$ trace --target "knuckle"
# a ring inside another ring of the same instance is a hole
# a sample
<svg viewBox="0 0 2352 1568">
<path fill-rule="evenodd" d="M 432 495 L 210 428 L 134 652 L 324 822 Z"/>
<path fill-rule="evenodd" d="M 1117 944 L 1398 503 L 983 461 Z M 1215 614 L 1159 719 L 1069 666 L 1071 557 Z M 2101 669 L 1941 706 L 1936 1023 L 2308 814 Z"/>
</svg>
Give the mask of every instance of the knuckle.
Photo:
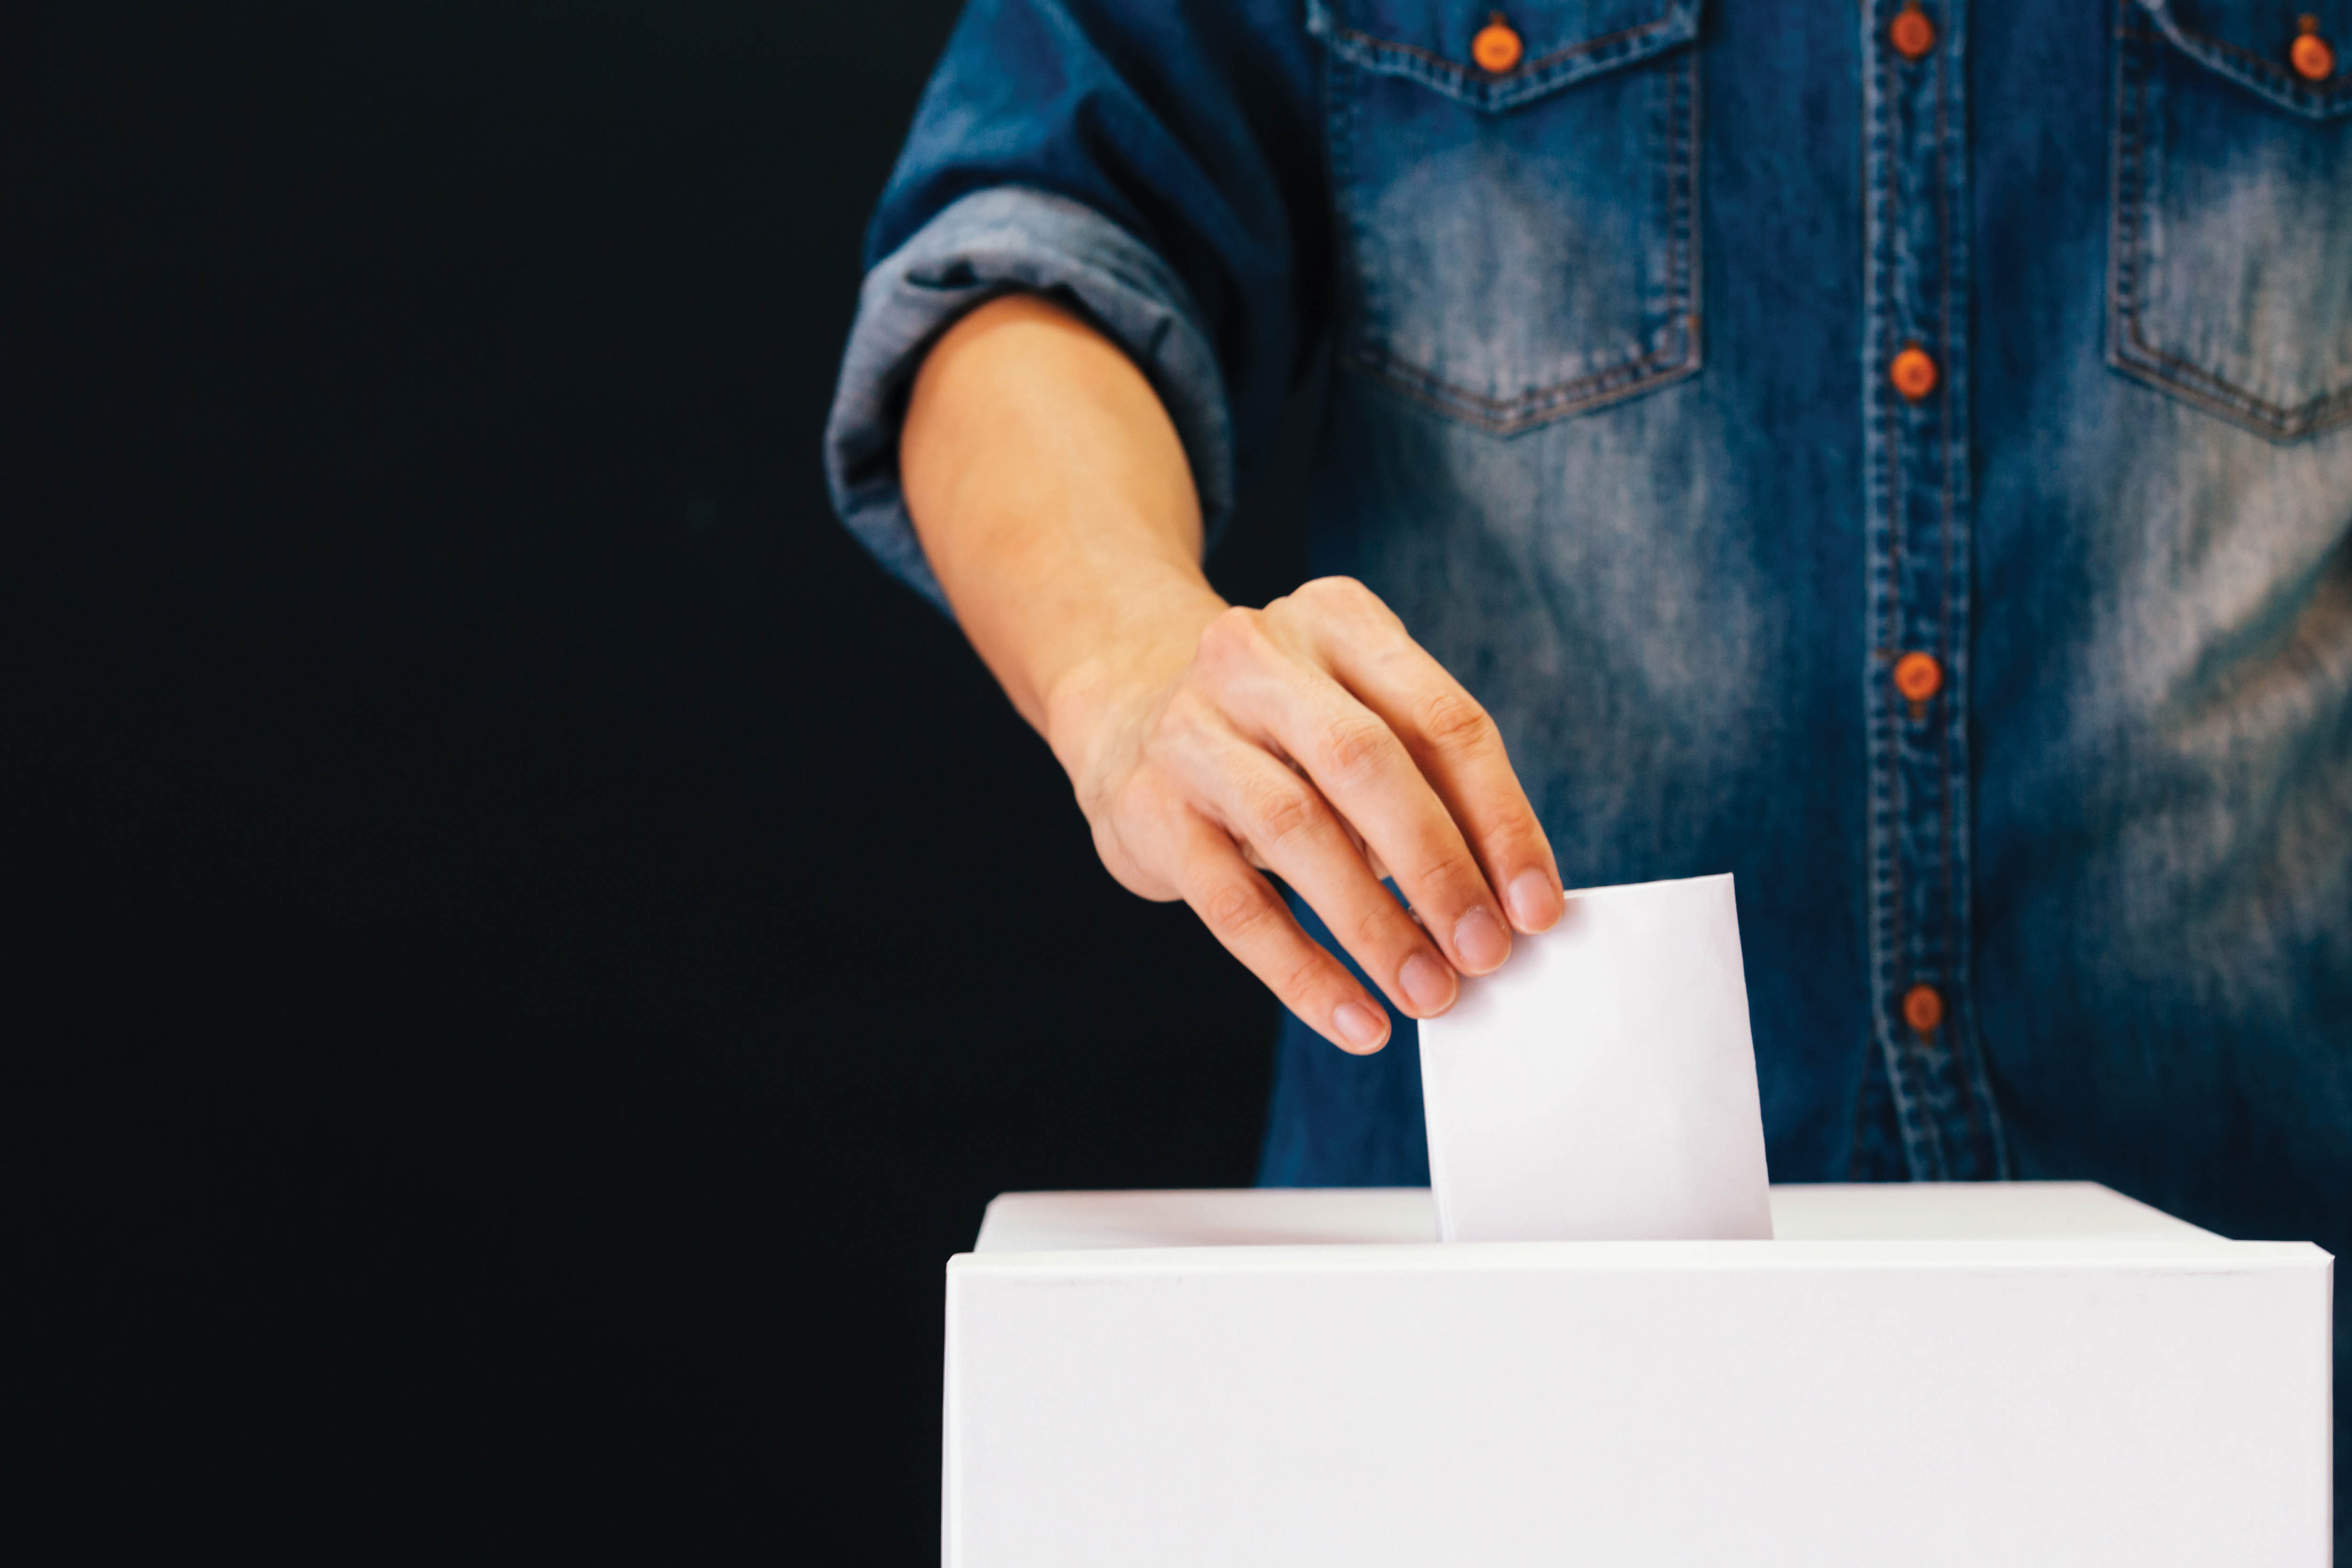
<svg viewBox="0 0 2352 1568">
<path fill-rule="evenodd" d="M 1215 888 L 1202 902 L 1202 914 L 1213 930 L 1228 936 L 1244 936 L 1261 925 L 1272 910 L 1270 895 L 1260 886 L 1236 879 Z"/>
<path fill-rule="evenodd" d="M 1476 902 L 1485 887 L 1483 875 L 1466 856 L 1447 849 L 1423 863 L 1409 885 L 1424 890 L 1424 895 L 1449 910 Z"/>
<path fill-rule="evenodd" d="M 1350 781 L 1379 770 L 1389 761 L 1392 738 L 1385 727 L 1370 718 L 1352 716 L 1333 721 L 1325 729 L 1319 742 L 1319 762 L 1335 778 Z"/>
<path fill-rule="evenodd" d="M 1328 980 L 1331 962 L 1322 951 L 1310 945 L 1309 951 L 1297 957 L 1288 966 L 1277 992 L 1285 998 L 1305 999 L 1322 988 Z"/>
<path fill-rule="evenodd" d="M 1375 905 L 1361 912 L 1350 924 L 1350 937 L 1347 944 L 1350 951 L 1360 954 L 1384 952 L 1396 943 L 1402 913 L 1393 907 L 1385 910 Z"/>
<path fill-rule="evenodd" d="M 1253 831 L 1262 847 L 1280 843 L 1312 826 L 1318 816 L 1313 797 L 1304 788 L 1277 783 L 1263 788 L 1249 803 L 1249 818 Z"/>
<path fill-rule="evenodd" d="M 1514 810 L 1478 838 L 1479 851 L 1493 864 L 1507 866 L 1524 859 L 1539 861 L 1547 857 L 1549 846 L 1542 828 L 1530 813 Z"/>
<path fill-rule="evenodd" d="M 1198 662 L 1213 668 L 1253 655 L 1262 647 L 1265 638 L 1261 612 L 1236 605 L 1221 612 L 1202 629 L 1196 647 Z"/>
<path fill-rule="evenodd" d="M 1359 611 L 1380 603 L 1376 595 L 1359 580 L 1342 574 L 1316 578 L 1301 585 L 1292 596 L 1302 604 L 1315 608 L 1337 611 Z"/>
<path fill-rule="evenodd" d="M 1496 733 L 1495 724 L 1483 708 L 1474 700 L 1460 691 L 1442 691 L 1423 700 L 1419 717 L 1423 734 L 1442 749 L 1455 752 L 1484 748 Z"/>
</svg>

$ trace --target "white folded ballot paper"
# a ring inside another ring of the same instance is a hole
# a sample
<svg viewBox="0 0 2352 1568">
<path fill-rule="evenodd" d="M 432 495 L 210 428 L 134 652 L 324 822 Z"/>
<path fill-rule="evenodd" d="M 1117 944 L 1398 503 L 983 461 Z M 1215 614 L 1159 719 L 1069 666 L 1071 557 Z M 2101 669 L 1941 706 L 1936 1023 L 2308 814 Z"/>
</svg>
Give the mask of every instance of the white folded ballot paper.
<svg viewBox="0 0 2352 1568">
<path fill-rule="evenodd" d="M 1724 875 L 1568 892 L 1565 915 L 1549 932 L 1516 938 L 1512 959 L 1495 974 L 1465 982 L 1454 1010 L 1419 1026 L 1431 1172 L 1440 1238 L 1447 1241 L 1770 1239 L 1766 1161 L 1732 877 Z"/>
</svg>

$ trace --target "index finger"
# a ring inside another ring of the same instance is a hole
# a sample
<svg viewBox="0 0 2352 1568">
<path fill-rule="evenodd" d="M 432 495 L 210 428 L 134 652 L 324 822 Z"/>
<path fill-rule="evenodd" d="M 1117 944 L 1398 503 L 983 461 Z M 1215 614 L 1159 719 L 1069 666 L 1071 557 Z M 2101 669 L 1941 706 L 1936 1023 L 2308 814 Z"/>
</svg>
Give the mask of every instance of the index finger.
<svg viewBox="0 0 2352 1568">
<path fill-rule="evenodd" d="M 1499 731 L 1483 707 L 1389 614 L 1386 626 L 1366 626 L 1350 636 L 1322 636 L 1318 650 L 1335 679 L 1386 723 L 1404 746 L 1454 820 L 1518 931 L 1532 933 L 1549 929 L 1563 913 L 1562 883 L 1554 853 L 1510 762 Z"/>
</svg>

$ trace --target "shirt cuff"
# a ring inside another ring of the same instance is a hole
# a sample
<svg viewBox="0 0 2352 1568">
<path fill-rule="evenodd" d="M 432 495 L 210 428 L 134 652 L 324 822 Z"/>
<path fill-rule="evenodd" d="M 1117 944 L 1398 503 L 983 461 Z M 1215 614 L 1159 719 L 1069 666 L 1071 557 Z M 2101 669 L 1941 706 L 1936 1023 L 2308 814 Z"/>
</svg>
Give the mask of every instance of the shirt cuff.
<svg viewBox="0 0 2352 1568">
<path fill-rule="evenodd" d="M 1004 292 L 1034 290 L 1074 308 L 1125 351 L 1145 374 L 1168 410 L 1186 453 L 1211 541 L 1231 510 L 1234 480 L 1230 419 L 1218 360 L 1187 289 L 1160 255 L 1088 206 L 1034 188 L 1000 185 L 968 195 L 947 207 L 867 273 L 825 433 L 825 463 L 833 501 L 846 526 L 887 569 L 945 610 L 946 599 L 916 537 L 904 502 L 898 469 L 898 436 L 909 383 L 932 342 L 966 311 Z"/>
</svg>

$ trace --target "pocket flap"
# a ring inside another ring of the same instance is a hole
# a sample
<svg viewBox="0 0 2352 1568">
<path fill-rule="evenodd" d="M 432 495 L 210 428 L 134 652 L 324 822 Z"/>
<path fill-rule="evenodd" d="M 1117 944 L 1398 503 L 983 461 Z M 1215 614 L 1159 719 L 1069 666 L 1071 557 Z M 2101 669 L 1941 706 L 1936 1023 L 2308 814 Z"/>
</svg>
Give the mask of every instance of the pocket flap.
<svg viewBox="0 0 2352 1568">
<path fill-rule="evenodd" d="M 1500 110 L 1519 106 L 1561 87 L 1688 43 L 1697 35 L 1699 0 L 1307 0 L 1308 29 L 1335 55 L 1365 70 L 1412 79 L 1479 110 Z M 1510 28 L 1521 41 L 1518 61 L 1507 72 L 1490 72 L 1474 62 L 1472 41 L 1483 28 L 1498 23 Z"/>
<path fill-rule="evenodd" d="M 2137 0 L 2164 38 L 2192 59 L 2283 108 L 2308 119 L 2324 121 L 2352 112 L 2352 0 L 2302 0 L 2286 5 L 2265 0 Z M 2315 81 L 2305 79 L 2290 62 L 2298 30 L 2298 12 L 2310 19 L 2333 54 L 2333 74 Z"/>
</svg>

